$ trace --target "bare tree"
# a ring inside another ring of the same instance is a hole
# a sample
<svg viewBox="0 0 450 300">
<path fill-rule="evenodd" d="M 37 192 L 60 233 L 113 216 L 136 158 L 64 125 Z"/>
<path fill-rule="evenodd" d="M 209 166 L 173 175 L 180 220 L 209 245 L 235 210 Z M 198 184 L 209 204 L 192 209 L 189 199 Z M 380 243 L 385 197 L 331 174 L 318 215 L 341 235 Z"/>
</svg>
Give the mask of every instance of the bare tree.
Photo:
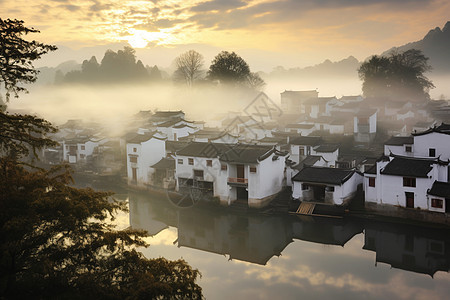
<svg viewBox="0 0 450 300">
<path fill-rule="evenodd" d="M 202 69 L 204 62 L 203 56 L 195 50 L 190 50 L 178 56 L 175 60 L 175 63 L 177 68 L 174 74 L 174 79 L 178 81 L 183 80 L 190 88 L 194 83 L 194 81 L 202 77 L 204 73 Z"/>
</svg>

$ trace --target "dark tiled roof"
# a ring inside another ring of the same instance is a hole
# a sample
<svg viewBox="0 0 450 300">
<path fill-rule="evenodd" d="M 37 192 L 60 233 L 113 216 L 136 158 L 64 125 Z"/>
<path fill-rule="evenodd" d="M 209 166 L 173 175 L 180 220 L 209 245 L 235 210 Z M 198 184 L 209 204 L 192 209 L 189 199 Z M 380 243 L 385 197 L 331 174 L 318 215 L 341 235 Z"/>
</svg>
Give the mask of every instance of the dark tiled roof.
<svg viewBox="0 0 450 300">
<path fill-rule="evenodd" d="M 313 149 L 315 150 L 313 151 L 326 153 L 330 152 L 334 152 L 339 149 L 339 145 L 335 144 L 323 144 Z"/>
<path fill-rule="evenodd" d="M 394 157 L 385 167 L 381 172 L 381 173 L 386 175 L 407 176 L 423 178 L 427 178 L 429 173 L 432 169 L 433 164 L 437 163 L 437 160 L 433 159 L 424 159 L 401 157 Z"/>
<path fill-rule="evenodd" d="M 434 132 L 450 135 L 450 124 L 448 124 L 442 123 L 442 124 L 436 127 L 436 126 L 427 130 L 423 132 L 417 133 L 413 133 L 413 136 L 418 136 L 423 135 Z"/>
<path fill-rule="evenodd" d="M 155 169 L 175 169 L 175 160 L 172 158 L 162 158 L 160 161 L 153 165 L 151 167 Z"/>
<path fill-rule="evenodd" d="M 347 181 L 357 171 L 349 169 L 330 168 L 324 167 L 304 167 L 299 173 L 295 175 L 292 179 L 294 181 L 313 183 L 320 183 L 327 184 L 340 185 Z"/>
<path fill-rule="evenodd" d="M 173 117 L 179 114 L 184 114 L 184 112 L 180 110 L 181 111 L 156 111 L 152 117 L 160 118 Z"/>
<path fill-rule="evenodd" d="M 230 144 L 216 143 L 212 143 L 192 142 L 185 147 L 176 152 L 177 155 L 185 156 L 200 157 L 216 158 L 233 148 L 235 145 Z"/>
<path fill-rule="evenodd" d="M 306 166 L 312 166 L 318 161 L 322 158 L 322 156 L 318 156 L 310 155 L 308 156 L 297 164 L 293 166 L 293 169 L 300 170 L 304 168 Z"/>
<path fill-rule="evenodd" d="M 401 146 L 407 144 L 414 144 L 414 140 L 413 136 L 394 136 L 384 143 L 386 145 Z"/>
<path fill-rule="evenodd" d="M 266 158 L 277 151 L 272 146 L 256 145 L 247 145 L 239 144 L 230 149 L 226 152 L 220 156 L 220 160 L 223 161 L 233 163 L 256 163 Z"/>
<path fill-rule="evenodd" d="M 148 132 L 150 133 L 141 134 L 137 134 L 137 133 L 133 136 L 127 138 L 126 142 L 129 143 L 135 144 L 139 144 L 143 142 L 145 142 L 153 138 L 161 140 L 165 140 L 165 138 L 155 137 L 156 132 Z"/>
<path fill-rule="evenodd" d="M 307 145 L 314 146 L 319 144 L 322 142 L 322 138 L 321 137 L 307 136 L 301 136 L 297 137 L 291 138 L 289 143 L 293 145 Z"/>
<path fill-rule="evenodd" d="M 284 127 L 286 128 L 291 128 L 306 129 L 310 129 L 314 127 L 316 125 L 312 124 L 289 124 Z"/>
<path fill-rule="evenodd" d="M 368 169 L 365 173 L 365 174 L 369 174 L 376 175 L 377 167 L 376 169 L 376 164 L 374 165 Z"/>
<path fill-rule="evenodd" d="M 450 198 L 450 183 L 448 182 L 443 182 L 435 181 L 432 186 L 432 187 L 428 192 L 428 194 L 440 197 Z"/>
<path fill-rule="evenodd" d="M 172 141 L 166 140 L 165 145 L 166 143 L 166 151 L 175 152 L 187 146 L 188 144 L 188 142 L 174 141 Z"/>
</svg>

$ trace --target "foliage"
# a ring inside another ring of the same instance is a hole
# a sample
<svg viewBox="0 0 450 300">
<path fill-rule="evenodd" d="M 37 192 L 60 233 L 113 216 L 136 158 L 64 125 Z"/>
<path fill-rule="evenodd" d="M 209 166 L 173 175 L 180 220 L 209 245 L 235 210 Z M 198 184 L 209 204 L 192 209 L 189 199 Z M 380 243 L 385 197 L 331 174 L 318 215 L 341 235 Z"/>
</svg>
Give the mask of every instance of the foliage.
<svg viewBox="0 0 450 300">
<path fill-rule="evenodd" d="M 57 145 L 47 136 L 56 130 L 49 122 L 36 117 L 25 115 L 10 115 L 0 111 L 0 298 L 32 298 L 69 298 L 74 299 L 97 298 L 117 299 L 166 298 L 182 299 L 187 298 L 202 298 L 201 288 L 195 283 L 200 274 L 198 270 L 192 269 L 184 260 L 170 261 L 163 258 L 147 260 L 135 247 L 146 247 L 146 232 L 137 230 L 117 230 L 112 224 L 116 214 L 127 209 L 124 203 L 112 199 L 110 193 L 94 191 L 90 189 L 78 189 L 71 186 L 72 180 L 70 169 L 66 166 L 56 166 L 46 169 L 37 168 L 23 162 L 25 156 L 45 147 Z M 40 56 L 30 56 L 28 48 L 21 48 L 24 52 L 17 51 L 16 56 L 20 62 L 22 53 L 24 60 L 30 60 L 28 65 L 32 70 L 18 69 L 8 65 L 1 68 L 2 80 L 8 79 L 9 90 L 18 92 L 14 76 L 31 79 L 26 74 L 36 74 L 30 62 Z M 15 21 L 16 31 L 13 27 L 9 39 L 16 40 L 26 29 L 21 21 Z M 5 59 L 4 63 L 16 64 Z M 5 75 L 12 68 L 15 72 Z"/>
<path fill-rule="evenodd" d="M 239 56 L 234 52 L 230 53 L 226 51 L 222 51 L 214 58 L 208 72 L 208 78 L 211 80 L 219 80 L 220 82 L 231 83 L 240 83 L 245 82 L 247 78 L 250 74 L 250 69 L 247 63 Z"/>
<path fill-rule="evenodd" d="M 33 28 L 26 28 L 23 21 L 15 19 L 14 20 L 8 19 L 4 20 L 0 18 L 0 74 L 6 93 L 6 101 L 9 101 L 11 93 L 17 98 L 19 92 L 27 92 L 26 88 L 19 85 L 25 83 L 31 83 L 36 81 L 38 71 L 33 67 L 33 61 L 40 58 L 45 53 L 56 50 L 56 46 L 48 45 L 35 41 L 26 41 L 21 37 L 30 33 L 35 33 L 40 32 Z"/>
<path fill-rule="evenodd" d="M 373 97 L 403 100 L 401 99 L 420 100 L 429 99 L 429 89 L 434 87 L 433 83 L 423 74 L 431 69 L 427 59 L 420 50 L 412 49 L 401 53 L 392 52 L 388 57 L 374 55 L 367 61 L 362 64 L 358 71 L 359 76 L 363 83 L 362 89 L 365 97 Z"/>
<path fill-rule="evenodd" d="M 234 52 L 222 51 L 214 58 L 207 74 L 207 79 L 214 81 L 218 81 L 221 83 L 247 87 L 257 90 L 260 90 L 265 84 L 264 80 L 256 73 L 252 73 L 247 63 L 239 56 Z"/>
<path fill-rule="evenodd" d="M 19 298 L 52 297 L 90 298 L 95 297 L 116 299 L 131 298 L 140 298 L 144 295 L 154 298 L 158 296 L 185 298 L 201 298 L 201 288 L 194 283 L 200 273 L 181 260 L 172 262 L 164 259 L 149 260 L 136 251 L 134 247 L 148 246 L 143 239 L 147 232 L 134 230 L 115 230 L 113 225 L 107 222 L 116 212 L 125 208 L 125 204 L 108 198 L 110 194 L 89 189 L 77 189 L 69 186 L 71 178 L 69 170 L 62 167 L 55 167 L 49 170 L 28 170 L 13 160 L 0 158 L 0 205 L 0 263 L 0 295 Z"/>
<path fill-rule="evenodd" d="M 191 87 L 195 81 L 201 78 L 203 74 L 202 68 L 204 63 L 203 56 L 199 53 L 194 50 L 190 50 L 178 56 L 175 60 L 175 63 L 177 68 L 174 74 L 174 81 L 184 81 L 187 86 Z"/>
<path fill-rule="evenodd" d="M 149 73 L 140 60 L 136 61 L 135 50 L 130 47 L 124 47 L 124 49 L 116 52 L 109 50 L 106 51 L 100 65 L 97 61 L 96 57 L 94 56 L 89 60 L 84 60 L 82 64 L 81 71 L 70 71 L 64 76 L 63 80 L 59 79 L 57 80 L 59 81 L 71 83 L 107 83 L 124 82 L 148 80 L 150 79 Z"/>
</svg>

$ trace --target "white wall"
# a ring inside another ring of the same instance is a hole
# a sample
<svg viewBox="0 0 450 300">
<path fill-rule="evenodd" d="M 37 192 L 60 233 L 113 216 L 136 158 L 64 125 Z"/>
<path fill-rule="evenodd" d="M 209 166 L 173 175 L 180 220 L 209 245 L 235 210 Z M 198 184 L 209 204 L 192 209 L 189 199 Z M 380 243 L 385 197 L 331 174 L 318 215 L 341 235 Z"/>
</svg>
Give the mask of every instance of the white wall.
<svg viewBox="0 0 450 300">
<path fill-rule="evenodd" d="M 153 165 L 165 157 L 165 142 L 166 141 L 154 138 L 152 138 L 147 141 L 140 144 L 136 144 L 130 143 L 127 144 L 127 174 L 129 182 L 131 184 L 132 176 L 132 168 L 137 168 L 137 181 L 138 185 L 150 184 L 151 175 L 155 170 L 149 167 Z M 130 155 L 137 155 L 137 163 L 130 163 Z M 136 148 L 137 150 L 135 153 L 132 148 Z"/>
<path fill-rule="evenodd" d="M 441 159 L 446 160 L 450 158 L 450 135 L 434 132 L 424 135 L 414 136 L 414 156 L 419 157 L 429 157 L 429 148 L 436 148 L 436 157 L 440 155 Z"/>
</svg>

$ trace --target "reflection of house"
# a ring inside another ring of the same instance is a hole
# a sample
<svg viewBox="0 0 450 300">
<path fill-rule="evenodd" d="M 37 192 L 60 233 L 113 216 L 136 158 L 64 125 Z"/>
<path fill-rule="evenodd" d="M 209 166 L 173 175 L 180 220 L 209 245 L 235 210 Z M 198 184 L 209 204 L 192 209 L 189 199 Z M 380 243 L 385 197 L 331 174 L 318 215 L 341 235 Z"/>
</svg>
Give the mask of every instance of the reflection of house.
<svg viewBox="0 0 450 300">
<path fill-rule="evenodd" d="M 344 246 L 348 241 L 356 235 L 363 232 L 363 225 L 354 221 L 351 221 L 339 219 L 319 218 L 313 219 L 312 217 L 304 216 L 301 217 L 297 216 L 292 219 L 292 228 L 293 238 L 305 241 L 323 244 Z"/>
<path fill-rule="evenodd" d="M 329 204 L 342 205 L 346 205 L 356 193 L 358 185 L 363 182 L 363 176 L 357 171 L 349 169 L 343 169 L 320 167 L 305 167 L 292 178 L 293 184 L 293 198 L 303 201 L 309 201 Z"/>
<path fill-rule="evenodd" d="M 288 225 L 284 218 L 272 216 L 243 216 L 200 210 L 187 210 L 180 211 L 178 229 L 178 247 L 187 247 L 209 252 L 225 255 L 229 255 L 229 260 L 234 259 L 264 265 L 274 256 L 279 256 L 283 250 L 292 240 Z"/>
<path fill-rule="evenodd" d="M 434 229 L 433 230 L 416 227 L 402 225 L 382 224 L 375 223 L 366 225 L 365 232 L 365 243 L 363 249 L 376 252 L 376 262 L 386 263 L 396 268 L 432 276 L 438 271 L 448 272 L 450 269 L 450 242 L 448 232 Z"/>
</svg>

